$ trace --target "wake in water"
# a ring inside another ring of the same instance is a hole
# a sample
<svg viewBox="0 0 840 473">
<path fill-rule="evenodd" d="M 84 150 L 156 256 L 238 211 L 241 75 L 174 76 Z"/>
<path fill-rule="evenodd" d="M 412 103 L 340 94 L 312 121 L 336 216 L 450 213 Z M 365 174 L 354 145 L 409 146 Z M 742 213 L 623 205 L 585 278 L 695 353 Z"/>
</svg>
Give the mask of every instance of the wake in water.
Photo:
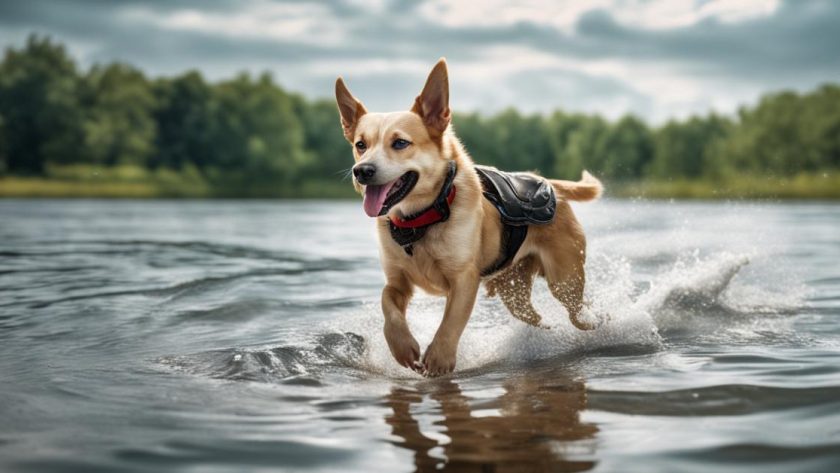
<svg viewBox="0 0 840 473">
<path fill-rule="evenodd" d="M 634 282 L 630 262 L 602 254 L 591 257 L 587 267 L 588 277 L 585 316 L 599 325 L 594 331 L 580 331 L 571 325 L 562 306 L 553 298 L 541 280 L 535 285 L 533 302 L 551 331 L 532 327 L 513 318 L 498 299 L 479 298 L 459 347 L 456 376 L 509 364 L 517 365 L 547 359 L 569 359 L 586 354 L 649 353 L 662 349 L 667 340 L 685 335 L 718 330 L 722 327 L 743 329 L 743 322 L 753 328 L 756 316 L 769 321 L 773 316 L 793 313 L 801 304 L 804 294 L 788 290 L 781 296 L 750 284 L 737 284 L 738 274 L 749 262 L 749 255 L 724 253 L 706 260 L 694 255 L 678 260 L 670 269 L 659 274 L 646 284 Z M 314 333 L 301 333 L 302 343 L 257 350 L 231 349 L 160 359 L 165 364 L 194 374 L 222 379 L 274 382 L 314 382 L 326 372 L 335 371 L 362 376 L 374 373 L 390 377 L 414 377 L 419 376 L 395 364 L 383 336 L 381 316 L 378 304 L 363 305 L 363 310 L 330 325 L 317 328 Z M 422 348 L 430 343 L 441 320 L 444 308 L 444 299 L 419 296 L 413 300 L 408 312 L 409 325 Z"/>
</svg>

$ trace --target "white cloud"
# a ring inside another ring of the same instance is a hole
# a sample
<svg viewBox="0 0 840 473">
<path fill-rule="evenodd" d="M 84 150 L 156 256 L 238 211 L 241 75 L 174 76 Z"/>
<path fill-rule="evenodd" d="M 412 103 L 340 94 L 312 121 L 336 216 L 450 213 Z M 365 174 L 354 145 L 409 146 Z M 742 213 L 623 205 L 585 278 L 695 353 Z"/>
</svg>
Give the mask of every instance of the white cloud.
<svg viewBox="0 0 840 473">
<path fill-rule="evenodd" d="M 611 11 L 620 23 L 630 26 L 652 29 L 664 29 L 684 27 L 690 26 L 707 19 L 715 19 L 725 23 L 734 23 L 772 14 L 779 6 L 779 0 L 712 0 L 708 1 L 688 0 L 657 0 L 653 1 L 637 0 L 631 0 L 624 2 L 618 2 Z"/>
<path fill-rule="evenodd" d="M 326 44 L 335 43 L 343 38 L 343 31 L 341 22 L 334 18 L 328 8 L 321 4 L 301 3 L 279 3 L 263 0 L 244 4 L 238 11 L 203 11 L 197 8 L 185 8 L 162 14 L 148 7 L 134 7 L 126 10 L 125 15 L 132 20 L 146 22 L 170 30 L 228 36 L 232 38 L 294 40 L 316 44 Z"/>
<path fill-rule="evenodd" d="M 524 21 L 552 25 L 569 32 L 582 13 L 597 8 L 607 8 L 614 2 L 610 0 L 594 0 L 586 2 L 577 1 L 560 1 L 528 0 L 513 2 L 502 0 L 486 0 L 479 3 L 461 0 L 432 0 L 422 4 L 420 10 L 428 19 L 451 27 L 508 25 Z"/>
</svg>

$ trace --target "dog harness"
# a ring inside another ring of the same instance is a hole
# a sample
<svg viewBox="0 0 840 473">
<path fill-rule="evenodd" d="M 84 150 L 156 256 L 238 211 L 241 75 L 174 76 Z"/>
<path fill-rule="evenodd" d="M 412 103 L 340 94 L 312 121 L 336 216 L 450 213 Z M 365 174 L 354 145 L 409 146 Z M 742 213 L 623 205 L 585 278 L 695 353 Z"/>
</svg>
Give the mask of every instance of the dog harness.
<svg viewBox="0 0 840 473">
<path fill-rule="evenodd" d="M 503 227 L 502 234 L 500 256 L 492 265 L 481 272 L 481 276 L 488 276 L 502 269 L 512 261 L 526 238 L 529 225 L 545 225 L 553 221 L 556 210 L 556 197 L 553 188 L 547 180 L 527 173 L 513 173 L 503 172 L 493 167 L 475 166 L 482 185 L 484 197 L 498 209 Z M 413 255 L 413 245 L 423 237 L 430 226 L 448 220 L 450 213 L 450 206 L 455 198 L 456 187 L 453 183 L 457 169 L 455 160 L 449 162 L 449 169 L 440 192 L 431 206 L 410 216 L 403 218 L 396 217 L 388 219 L 390 233 L 395 242 L 400 245 L 409 256 Z"/>
<path fill-rule="evenodd" d="M 526 173 L 503 172 L 493 167 L 483 166 L 474 166 L 482 183 L 484 197 L 492 203 L 499 212 L 503 226 L 500 256 L 492 266 L 481 272 L 482 276 L 488 276 L 502 269 L 512 261 L 525 239 L 530 225 L 544 225 L 553 221 L 556 210 L 556 197 L 553 188 L 546 179 Z"/>
</svg>

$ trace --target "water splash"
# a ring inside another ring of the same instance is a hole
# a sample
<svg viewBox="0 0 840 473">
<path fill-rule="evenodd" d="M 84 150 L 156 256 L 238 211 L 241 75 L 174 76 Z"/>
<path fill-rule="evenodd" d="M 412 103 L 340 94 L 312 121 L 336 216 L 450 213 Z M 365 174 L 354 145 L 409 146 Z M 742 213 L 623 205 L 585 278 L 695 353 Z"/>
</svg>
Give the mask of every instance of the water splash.
<svg viewBox="0 0 840 473">
<path fill-rule="evenodd" d="M 513 318 L 497 298 L 480 297 L 459 346 L 457 363 L 459 375 L 468 375 L 503 365 L 525 365 L 547 359 L 568 360 L 587 354 L 648 353 L 660 350 L 668 338 L 684 332 L 706 331 L 723 326 L 740 330 L 736 323 L 746 314 L 784 315 L 801 306 L 801 294 L 794 291 L 768 298 L 768 291 L 758 286 L 736 283 L 738 275 L 751 259 L 747 254 L 720 254 L 705 260 L 693 253 L 677 260 L 671 267 L 646 282 L 635 281 L 632 267 L 627 259 L 603 254 L 592 255 L 587 266 L 588 279 L 584 317 L 598 322 L 598 329 L 580 332 L 569 321 L 564 308 L 553 298 L 542 280 L 538 280 L 533 293 L 534 304 L 552 330 L 535 328 Z M 366 302 L 351 315 L 315 328 L 315 333 L 301 334 L 301 343 L 261 349 L 233 349 L 162 359 L 165 364 L 196 374 L 230 380 L 277 381 L 305 377 L 315 379 L 330 371 L 349 371 L 398 378 L 419 376 L 395 364 L 382 334 L 382 320 L 378 304 Z M 443 315 L 445 300 L 419 294 L 411 303 L 408 313 L 409 326 L 423 349 L 431 342 Z"/>
<path fill-rule="evenodd" d="M 668 338 L 676 337 L 679 333 L 702 334 L 724 331 L 748 335 L 760 329 L 778 330 L 782 329 L 775 322 L 782 320 L 778 316 L 791 315 L 802 306 L 807 290 L 801 285 L 791 281 L 781 290 L 762 286 L 755 282 L 743 282 L 739 276 L 755 256 L 748 254 L 721 253 L 703 260 L 694 252 L 675 262 L 674 266 L 659 275 L 651 282 L 650 289 L 639 297 L 636 304 L 651 314 L 658 328 Z M 774 277 L 776 281 L 785 279 Z"/>
<path fill-rule="evenodd" d="M 322 333 L 309 343 L 302 343 L 298 345 L 286 345 L 263 349 L 225 349 L 184 356 L 164 357 L 157 361 L 179 371 L 219 379 L 269 382 L 294 378 L 315 380 L 327 372 L 336 369 L 354 368 L 364 356 L 366 343 L 362 337 L 353 333 Z"/>
<path fill-rule="evenodd" d="M 600 323 L 594 331 L 579 331 L 569 322 L 565 310 L 550 294 L 545 284 L 540 281 L 535 285 L 533 297 L 535 306 L 552 330 L 546 330 L 532 327 L 513 318 L 497 299 L 480 298 L 459 346 L 458 367 L 459 372 L 480 371 L 505 363 L 523 364 L 548 359 L 569 359 L 589 353 L 644 353 L 660 350 L 671 333 L 698 328 L 697 321 L 710 320 L 713 327 L 721 327 L 720 316 L 729 316 L 723 327 L 744 328 L 737 325 L 748 314 L 787 315 L 802 305 L 802 293 L 794 289 L 769 299 L 767 290 L 748 284 L 736 285 L 738 273 L 751 261 L 748 254 L 721 254 L 704 260 L 693 251 L 645 285 L 634 281 L 632 267 L 628 260 L 603 254 L 593 255 L 587 267 L 588 280 L 584 316 Z M 369 342 L 361 367 L 372 372 L 399 377 L 412 375 L 394 363 L 381 332 L 381 316 L 376 305 L 370 303 L 359 313 L 342 321 L 332 328 L 354 329 Z M 412 302 L 408 315 L 409 325 L 422 348 L 430 343 L 440 322 L 444 308 L 444 300 L 420 296 Z"/>
</svg>

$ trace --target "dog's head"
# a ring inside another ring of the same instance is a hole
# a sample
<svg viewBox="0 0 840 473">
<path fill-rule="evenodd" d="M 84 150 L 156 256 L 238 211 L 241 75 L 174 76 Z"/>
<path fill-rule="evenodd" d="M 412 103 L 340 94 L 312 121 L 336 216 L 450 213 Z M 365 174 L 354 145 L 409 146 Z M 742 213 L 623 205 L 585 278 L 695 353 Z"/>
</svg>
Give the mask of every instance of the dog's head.
<svg viewBox="0 0 840 473">
<path fill-rule="evenodd" d="M 448 169 L 447 159 L 443 152 L 443 139 L 450 122 L 448 75 L 445 59 L 441 59 L 433 68 L 422 91 L 409 111 L 385 113 L 369 113 L 362 103 L 351 94 L 341 78 L 336 81 L 336 95 L 344 136 L 351 143 L 356 163 L 353 168 L 354 184 L 357 190 L 364 195 L 364 211 L 371 217 L 382 216 L 395 209 L 406 215 L 428 205 L 436 196 Z"/>
</svg>

